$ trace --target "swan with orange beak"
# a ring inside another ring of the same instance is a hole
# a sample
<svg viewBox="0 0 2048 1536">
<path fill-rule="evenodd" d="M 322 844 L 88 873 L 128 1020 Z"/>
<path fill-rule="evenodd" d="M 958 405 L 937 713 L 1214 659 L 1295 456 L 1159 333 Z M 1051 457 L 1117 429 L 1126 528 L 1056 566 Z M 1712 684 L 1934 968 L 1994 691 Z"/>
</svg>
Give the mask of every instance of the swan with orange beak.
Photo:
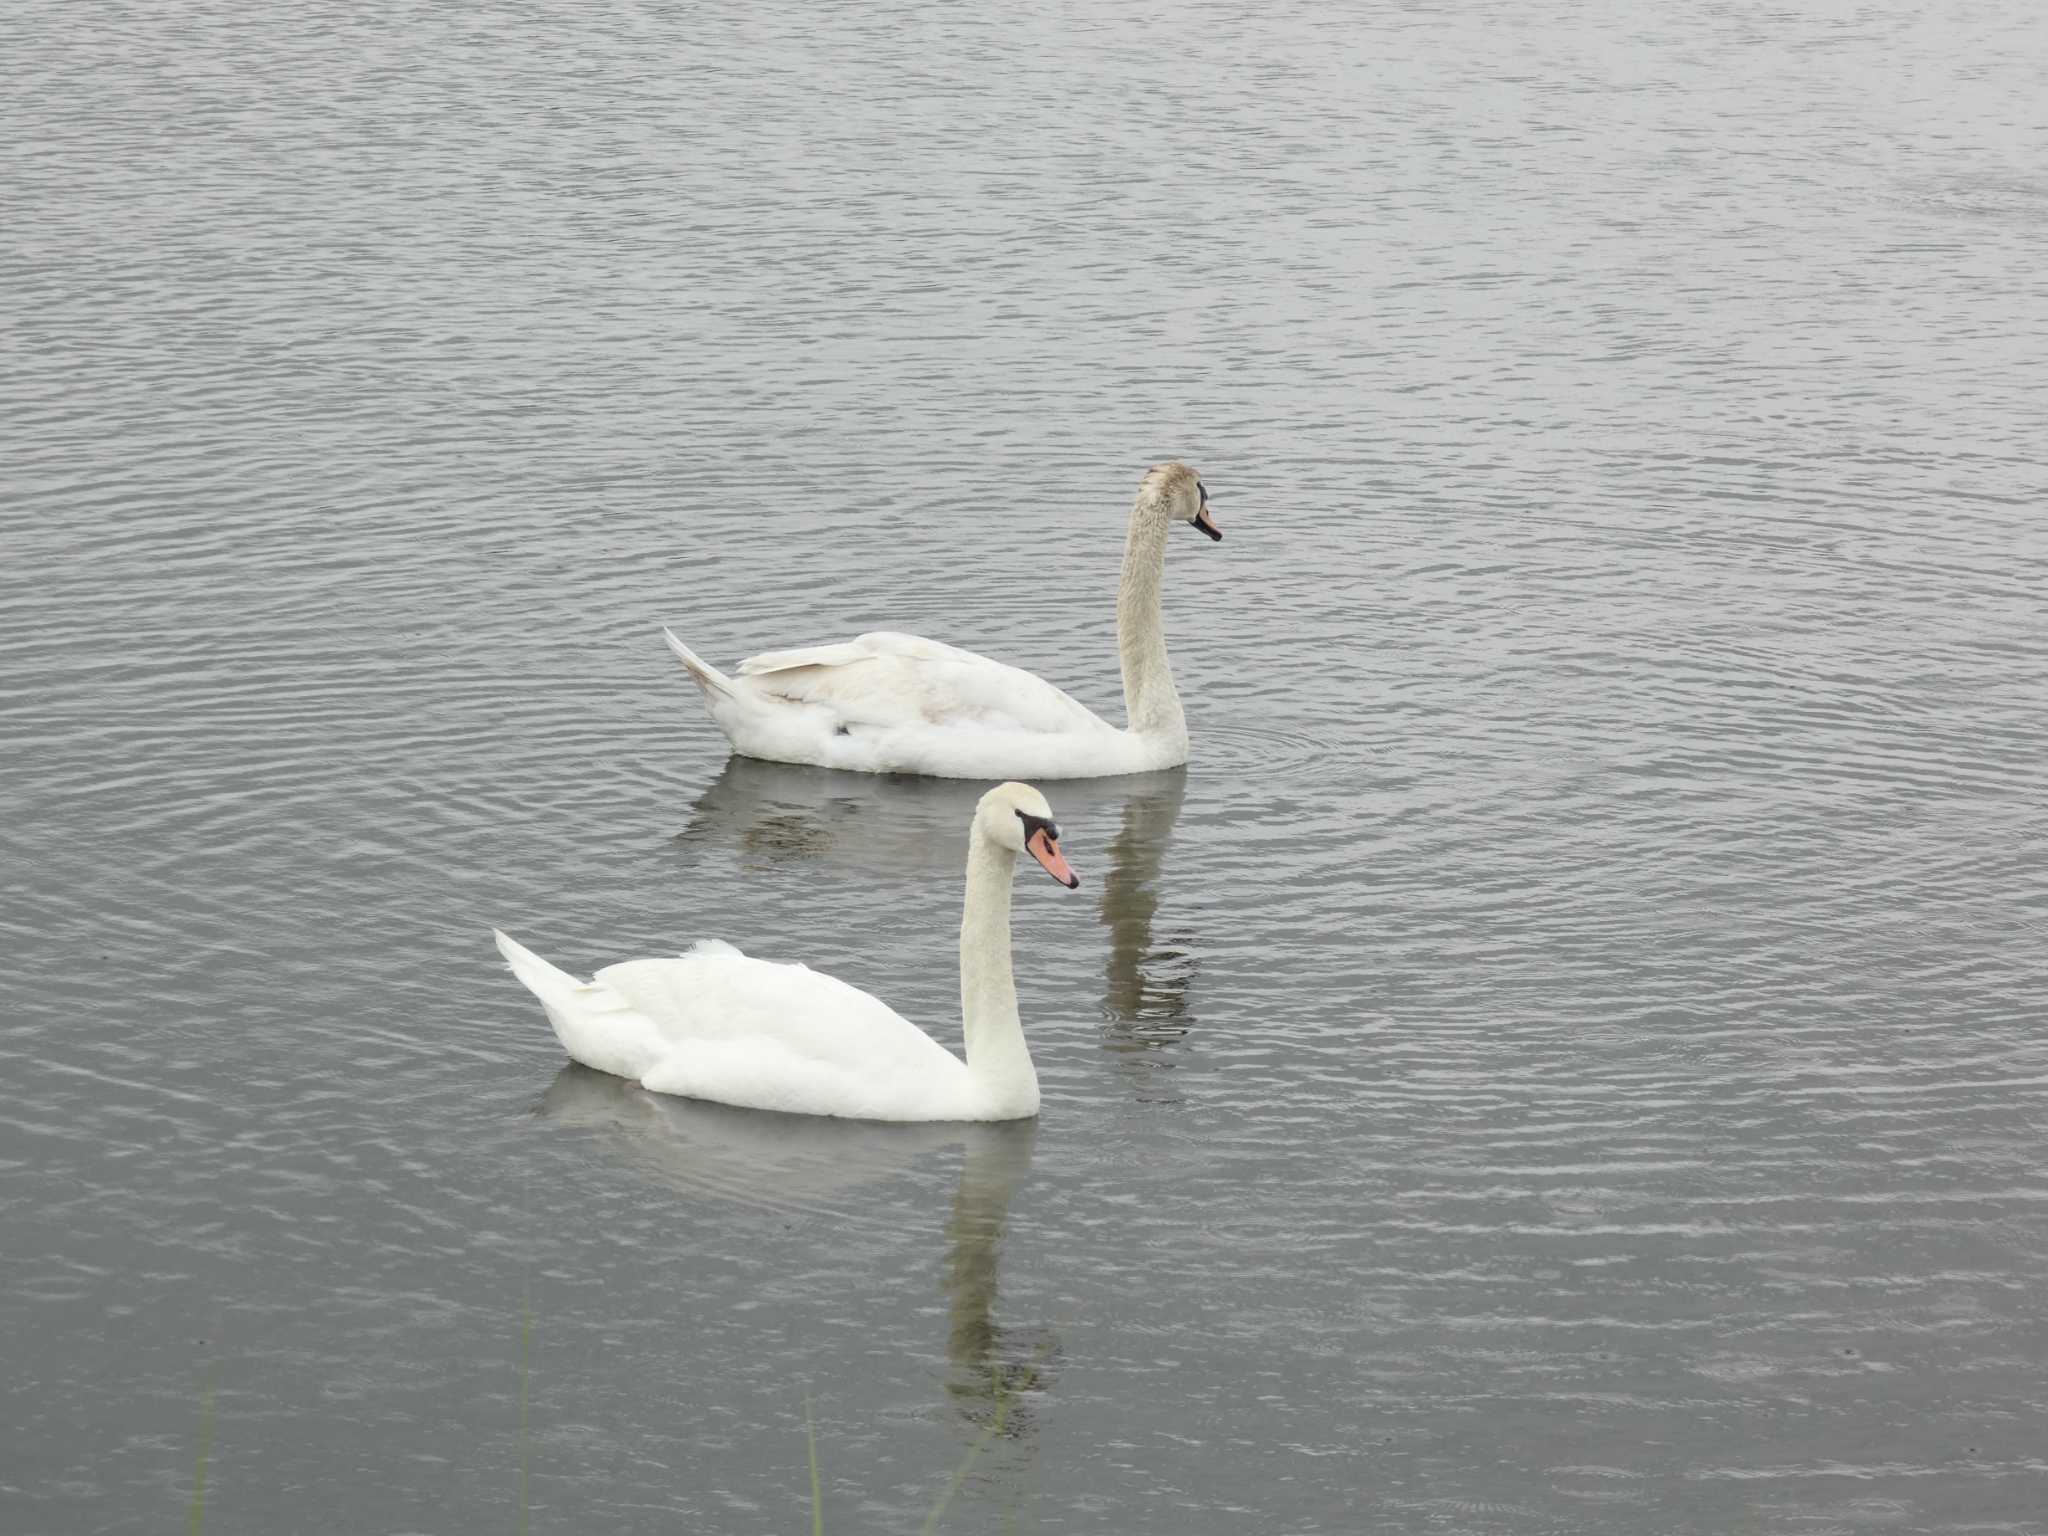
<svg viewBox="0 0 2048 1536">
<path fill-rule="evenodd" d="M 539 999 L 565 1051 L 586 1066 L 636 1081 L 647 1090 L 781 1112 L 895 1121 L 983 1121 L 1028 1117 L 1039 1112 L 1039 1086 L 1021 1025 L 1012 964 L 1009 908 L 1018 855 L 1026 854 L 1070 891 L 1081 883 L 1063 850 L 1050 806 L 1038 789 L 1016 782 L 997 785 L 979 800 L 970 828 L 959 952 L 964 1061 L 870 993 L 804 966 L 756 960 L 723 941 L 704 941 L 682 956 L 633 960 L 607 967 L 586 983 L 497 932 L 497 946 L 516 976 Z"/>
<path fill-rule="evenodd" d="M 1116 632 L 1128 724 L 1120 729 L 1035 674 L 964 649 L 907 633 L 877 630 L 842 642 L 766 652 L 743 660 L 730 676 L 708 663 L 671 631 L 665 637 L 735 752 L 749 757 L 859 771 L 987 779 L 1053 779 L 1119 775 L 1176 766 L 1189 760 L 1190 734 L 1169 664 L 1161 613 L 1161 591 L 1172 528 L 1190 524 L 1213 542 L 1223 539 L 1206 485 L 1191 467 L 1172 461 L 1154 466 L 1143 478 L 1129 516 L 1116 612 Z"/>
</svg>

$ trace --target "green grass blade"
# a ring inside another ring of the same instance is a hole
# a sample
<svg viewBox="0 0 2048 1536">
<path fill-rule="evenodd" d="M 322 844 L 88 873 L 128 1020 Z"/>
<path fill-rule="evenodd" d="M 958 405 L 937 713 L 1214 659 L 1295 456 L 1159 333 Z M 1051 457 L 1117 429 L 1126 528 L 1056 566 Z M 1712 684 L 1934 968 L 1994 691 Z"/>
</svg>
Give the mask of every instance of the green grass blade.
<svg viewBox="0 0 2048 1536">
<path fill-rule="evenodd" d="M 818 1458 L 810 1395 L 807 1391 L 804 1396 L 805 1422 L 809 1468 L 812 1515 L 812 1536 L 823 1536 L 822 1509 Z"/>
<path fill-rule="evenodd" d="M 217 1362 L 209 1365 L 202 1390 L 201 1421 L 195 1460 L 192 1497 L 188 1513 L 188 1536 L 201 1536 L 203 1529 L 207 1472 L 213 1435 L 214 1411 L 214 1394 L 217 1366 Z"/>
<path fill-rule="evenodd" d="M 919 1536 L 931 1536 L 976 1461 L 986 1447 L 1002 1430 L 1010 1403 L 1008 1395 L 999 1398 L 992 1422 L 976 1439 L 954 1472 L 946 1488 L 921 1527 Z"/>
<path fill-rule="evenodd" d="M 531 1344 L 533 1332 L 533 1311 L 530 1303 L 530 1279 L 523 1284 L 522 1299 L 523 1320 L 520 1363 L 521 1383 L 519 1420 L 519 1530 L 522 1536 L 527 1536 L 530 1518 L 528 1494 L 529 1466 L 528 1409 L 529 1404 Z"/>
</svg>

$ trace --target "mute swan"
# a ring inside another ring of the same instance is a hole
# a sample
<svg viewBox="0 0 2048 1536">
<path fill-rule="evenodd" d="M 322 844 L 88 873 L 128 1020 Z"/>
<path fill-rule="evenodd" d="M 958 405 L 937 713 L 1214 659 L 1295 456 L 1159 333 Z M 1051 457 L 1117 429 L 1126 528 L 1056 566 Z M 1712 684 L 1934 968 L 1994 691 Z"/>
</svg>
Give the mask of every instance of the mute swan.
<svg viewBox="0 0 2048 1536">
<path fill-rule="evenodd" d="M 517 977 L 540 999 L 567 1054 L 587 1066 L 636 1081 L 652 1091 L 783 1112 L 898 1121 L 991 1121 L 1033 1116 L 1039 1111 L 1039 1088 L 1019 1020 L 1009 940 L 1011 882 L 1018 852 L 1026 852 L 1070 890 L 1080 884 L 1058 845 L 1059 831 L 1044 796 L 1027 784 L 1005 782 L 981 797 L 972 820 L 960 946 L 965 1062 L 868 993 L 803 966 L 751 959 L 729 944 L 705 940 L 680 957 L 635 960 L 608 967 L 584 984 L 494 930 L 497 946 Z"/>
<path fill-rule="evenodd" d="M 1160 615 L 1160 592 L 1169 528 L 1185 521 L 1220 542 L 1205 486 L 1191 468 L 1176 462 L 1155 466 L 1143 479 L 1131 512 L 1118 601 L 1118 637 L 1129 727 L 1115 728 L 1059 689 L 1028 672 L 922 637 L 890 632 L 870 632 L 844 643 L 764 653 L 742 661 L 731 678 L 714 669 L 666 628 L 666 641 L 702 692 L 715 722 L 739 754 L 778 761 L 863 771 L 965 778 L 1083 778 L 1140 772 L 1183 764 L 1190 748 L 1185 718 L 1173 683 Z"/>
</svg>

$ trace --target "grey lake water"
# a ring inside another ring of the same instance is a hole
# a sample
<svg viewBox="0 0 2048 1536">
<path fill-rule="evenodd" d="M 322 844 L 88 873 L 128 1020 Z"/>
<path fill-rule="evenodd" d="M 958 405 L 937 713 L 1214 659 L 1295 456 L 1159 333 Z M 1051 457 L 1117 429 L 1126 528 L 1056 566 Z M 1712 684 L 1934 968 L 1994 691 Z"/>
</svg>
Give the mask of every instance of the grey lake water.
<svg viewBox="0 0 2048 1536">
<path fill-rule="evenodd" d="M 1374 3 L 311 5 L 16 0 L 0 41 L 0 1532 L 797 1532 L 811 1530 L 807 1403 L 827 1530 L 1124 1533 L 2048 1532 L 2048 469 L 2048 11 L 2007 0 Z M 574 971 L 715 936 L 863 984 L 957 1047 L 955 949 L 971 784 L 847 776 L 730 759 L 658 629 L 725 663 L 762 648 L 908 628 L 1031 667 L 1120 719 L 1113 604 L 1126 510 L 1145 466 L 1171 457 L 1203 473 L 1227 538 L 1172 542 L 1165 613 L 1195 746 L 1184 772 L 1047 786 L 1083 887 L 1019 874 L 1014 950 L 1045 1111 L 1029 1125 L 889 1127 L 770 1116 L 663 1098 L 570 1065 L 488 939 L 495 924 Z"/>
</svg>

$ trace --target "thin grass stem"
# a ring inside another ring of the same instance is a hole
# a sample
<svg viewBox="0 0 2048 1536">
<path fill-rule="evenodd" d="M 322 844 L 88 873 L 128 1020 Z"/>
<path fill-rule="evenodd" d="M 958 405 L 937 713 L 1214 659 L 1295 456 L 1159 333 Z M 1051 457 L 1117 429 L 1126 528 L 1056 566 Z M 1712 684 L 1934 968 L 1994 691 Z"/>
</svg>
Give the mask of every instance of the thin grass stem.
<svg viewBox="0 0 2048 1536">
<path fill-rule="evenodd" d="M 215 1384 L 218 1366 L 217 1361 L 209 1365 L 202 1390 L 200 1429 L 195 1457 L 192 1496 L 188 1512 L 188 1536 L 200 1536 L 203 1530 L 207 1474 L 213 1437 Z"/>
<path fill-rule="evenodd" d="M 807 1390 L 804 1396 L 805 1424 L 807 1441 L 812 1517 L 812 1536 L 823 1536 L 823 1525 L 818 1456 L 810 1395 Z"/>
<path fill-rule="evenodd" d="M 528 1411 L 529 1407 L 531 1347 L 533 1324 L 529 1279 L 523 1283 L 522 1296 L 523 1319 L 520 1363 L 521 1383 L 519 1421 L 519 1533 L 526 1536 L 530 1528 Z"/>
<path fill-rule="evenodd" d="M 1007 1395 L 998 1399 L 995 1415 L 987 1428 L 979 1435 L 955 1470 L 947 1486 L 929 1514 L 920 1530 L 920 1536 L 931 1536 L 977 1459 L 986 1447 L 1002 1431 L 1010 1401 Z"/>
</svg>

